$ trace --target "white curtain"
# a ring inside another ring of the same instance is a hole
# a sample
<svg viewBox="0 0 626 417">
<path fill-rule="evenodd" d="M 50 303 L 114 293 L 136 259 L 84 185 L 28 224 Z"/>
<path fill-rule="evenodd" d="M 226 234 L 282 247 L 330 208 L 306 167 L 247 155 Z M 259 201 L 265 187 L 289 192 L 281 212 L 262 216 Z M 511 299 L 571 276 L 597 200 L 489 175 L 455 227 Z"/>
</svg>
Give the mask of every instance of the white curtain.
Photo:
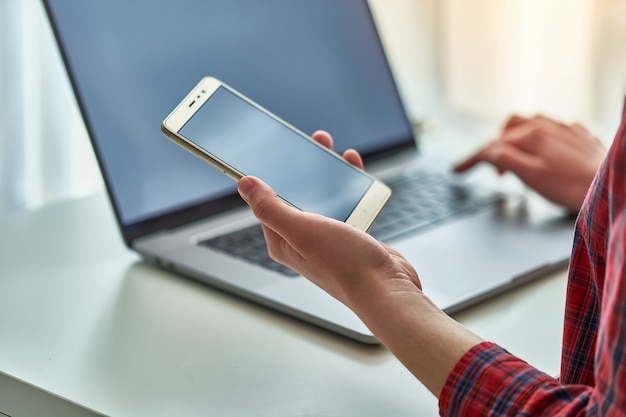
<svg viewBox="0 0 626 417">
<path fill-rule="evenodd" d="M 622 92 L 619 77 L 612 77 L 611 71 L 620 66 L 625 55 L 624 32 L 626 28 L 626 3 L 622 0 L 483 0 L 477 1 L 445 0 L 442 19 L 446 22 L 444 55 L 446 83 L 446 97 L 453 106 L 476 114 L 505 116 L 514 111 L 524 114 L 538 112 L 561 119 L 591 124 L 601 123 L 606 116 L 607 106 L 616 101 L 619 106 L 609 113 L 619 113 Z"/>
<path fill-rule="evenodd" d="M 398 80 L 404 93 L 407 106 L 413 118 L 435 125 L 448 122 L 451 115 L 499 125 L 510 113 L 531 114 L 540 113 L 566 121 L 575 121 L 587 125 L 599 134 L 611 137 L 621 112 L 626 74 L 626 0 L 371 0 Z"/>
<path fill-rule="evenodd" d="M 0 0 L 0 137 L 0 213 L 26 209 L 33 209 L 45 204 L 88 194 L 100 189 L 102 185 L 78 110 L 40 1 L 36 0 Z"/>
</svg>

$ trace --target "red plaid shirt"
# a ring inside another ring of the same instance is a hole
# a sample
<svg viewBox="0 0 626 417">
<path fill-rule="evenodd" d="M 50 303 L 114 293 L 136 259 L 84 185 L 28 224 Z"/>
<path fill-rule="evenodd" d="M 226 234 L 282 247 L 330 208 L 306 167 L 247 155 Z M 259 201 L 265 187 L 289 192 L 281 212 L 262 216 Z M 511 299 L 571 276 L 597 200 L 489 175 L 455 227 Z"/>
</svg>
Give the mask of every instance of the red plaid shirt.
<svg viewBox="0 0 626 417">
<path fill-rule="evenodd" d="M 574 244 L 569 271 L 560 381 L 537 370 L 493 343 L 485 342 L 473 347 L 457 364 L 448 378 L 440 397 L 441 416 L 626 416 L 626 123 L 626 101 L 622 123 L 611 148 L 591 187 L 577 221 Z"/>
</svg>

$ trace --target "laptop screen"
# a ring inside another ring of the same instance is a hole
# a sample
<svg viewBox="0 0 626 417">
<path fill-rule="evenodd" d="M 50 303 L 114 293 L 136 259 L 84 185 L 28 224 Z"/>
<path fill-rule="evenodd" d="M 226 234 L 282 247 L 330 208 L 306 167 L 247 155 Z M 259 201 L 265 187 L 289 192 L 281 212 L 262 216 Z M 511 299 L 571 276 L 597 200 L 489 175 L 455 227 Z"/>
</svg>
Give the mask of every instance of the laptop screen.
<svg viewBox="0 0 626 417">
<path fill-rule="evenodd" d="M 366 0 L 188 0 L 172 2 L 155 2 L 151 0 L 122 0 L 96 1 L 44 0 L 56 36 L 126 242 L 137 236 L 240 204 L 233 181 L 169 141 L 160 133 L 160 123 L 202 77 L 211 75 L 230 85 L 291 124 L 309 134 L 320 128 L 329 131 L 335 139 L 335 149 L 357 148 L 366 158 L 389 149 L 414 145 L 414 139 Z"/>
</svg>

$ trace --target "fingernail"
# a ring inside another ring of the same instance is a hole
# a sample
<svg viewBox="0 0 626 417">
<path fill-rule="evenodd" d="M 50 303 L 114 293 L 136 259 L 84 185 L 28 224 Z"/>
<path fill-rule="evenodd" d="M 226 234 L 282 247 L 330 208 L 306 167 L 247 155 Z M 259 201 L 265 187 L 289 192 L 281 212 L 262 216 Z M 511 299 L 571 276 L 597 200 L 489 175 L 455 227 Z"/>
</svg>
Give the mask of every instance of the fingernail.
<svg viewBox="0 0 626 417">
<path fill-rule="evenodd" d="M 243 178 L 238 181 L 238 191 L 243 198 L 247 199 L 250 193 L 254 186 L 254 185 L 253 181 L 246 177 Z"/>
</svg>

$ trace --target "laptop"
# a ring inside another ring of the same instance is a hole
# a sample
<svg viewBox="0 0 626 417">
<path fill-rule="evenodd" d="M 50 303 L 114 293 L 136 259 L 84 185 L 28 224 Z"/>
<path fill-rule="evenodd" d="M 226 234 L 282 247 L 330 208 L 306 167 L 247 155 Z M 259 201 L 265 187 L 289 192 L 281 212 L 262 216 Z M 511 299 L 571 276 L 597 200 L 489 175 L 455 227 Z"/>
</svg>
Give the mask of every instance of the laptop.
<svg viewBox="0 0 626 417">
<path fill-rule="evenodd" d="M 113 0 L 105 2 L 43 0 L 100 167 L 126 245 L 141 254 L 146 261 L 310 323 L 366 343 L 377 343 L 376 338 L 351 311 L 305 279 L 268 259 L 256 220 L 237 194 L 234 182 L 162 136 L 159 124 L 200 79 L 208 74 L 225 82 L 309 135 L 319 128 L 332 132 L 337 152 L 350 147 L 361 151 L 368 171 L 393 186 L 392 199 L 370 231 L 399 250 L 416 266 L 426 292 L 445 312 L 452 313 L 567 264 L 570 251 L 573 223 L 554 211 L 536 212 L 523 201 L 481 192 L 476 198 L 459 184 L 436 186 L 444 190 L 444 200 L 462 204 L 464 211 L 436 205 L 429 183 L 447 179 L 450 168 L 419 154 L 419 142 L 408 119 L 367 0 L 192 0 L 156 3 L 150 0 Z M 428 205 L 421 220 L 411 223 L 420 202 Z M 392 219 L 405 221 L 399 233 L 388 232 Z M 408 209 L 401 207 L 404 191 L 416 199 Z M 256 247 L 257 255 L 248 255 L 249 247 Z"/>
</svg>

